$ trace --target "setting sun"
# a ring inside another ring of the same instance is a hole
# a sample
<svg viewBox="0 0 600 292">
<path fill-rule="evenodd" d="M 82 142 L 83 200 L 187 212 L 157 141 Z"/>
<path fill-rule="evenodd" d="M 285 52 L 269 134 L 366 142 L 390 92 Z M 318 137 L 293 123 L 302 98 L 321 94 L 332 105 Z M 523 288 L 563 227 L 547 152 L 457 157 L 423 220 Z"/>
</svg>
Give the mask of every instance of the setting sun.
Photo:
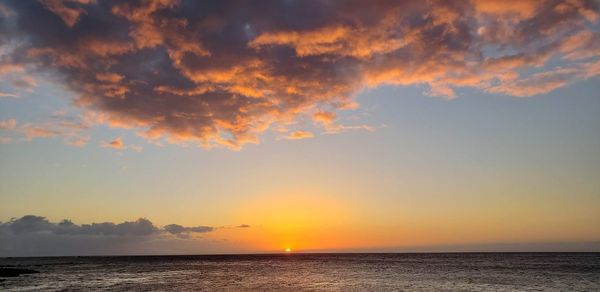
<svg viewBox="0 0 600 292">
<path fill-rule="evenodd" d="M 291 249 L 290 248 L 286 248 L 285 251 L 286 253 L 290 253 L 291 251 Z"/>
</svg>

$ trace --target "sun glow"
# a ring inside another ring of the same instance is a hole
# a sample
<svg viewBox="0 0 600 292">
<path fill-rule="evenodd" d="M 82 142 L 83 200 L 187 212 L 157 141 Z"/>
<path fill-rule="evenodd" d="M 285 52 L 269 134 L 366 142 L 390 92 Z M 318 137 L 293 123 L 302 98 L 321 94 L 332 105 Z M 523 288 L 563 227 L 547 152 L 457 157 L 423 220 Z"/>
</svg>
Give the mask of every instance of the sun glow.
<svg viewBox="0 0 600 292">
<path fill-rule="evenodd" d="M 289 253 L 285 249 L 290 248 L 293 252 L 295 247 L 301 246 L 302 250 L 338 247 L 341 243 L 347 243 L 346 238 L 340 243 L 339 234 L 331 231 L 336 227 L 349 225 L 352 220 L 347 207 L 346 202 L 327 192 L 320 190 L 316 187 L 291 186 L 284 188 L 266 191 L 247 202 L 241 202 L 242 208 L 233 212 L 235 219 L 240 221 L 244 218 L 253 218 L 249 224 L 258 226 L 252 231 L 259 235 L 244 234 L 238 231 L 233 236 L 239 236 L 239 240 L 254 246 L 258 249 L 268 251 L 278 251 L 282 253 Z"/>
<path fill-rule="evenodd" d="M 286 253 L 290 253 L 292 250 L 290 248 L 286 248 L 285 251 Z"/>
</svg>

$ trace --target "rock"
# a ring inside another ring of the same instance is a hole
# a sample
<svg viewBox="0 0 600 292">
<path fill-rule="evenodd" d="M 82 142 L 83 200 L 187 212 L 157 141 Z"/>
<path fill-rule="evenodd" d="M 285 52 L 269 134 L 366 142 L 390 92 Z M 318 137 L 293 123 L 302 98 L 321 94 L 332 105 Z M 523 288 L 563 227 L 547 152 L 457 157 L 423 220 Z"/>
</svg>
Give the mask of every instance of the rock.
<svg viewBox="0 0 600 292">
<path fill-rule="evenodd" d="M 13 268 L 0 268 L 0 277 L 16 277 L 23 274 L 32 274 L 39 273 L 39 271 L 29 269 Z"/>
</svg>

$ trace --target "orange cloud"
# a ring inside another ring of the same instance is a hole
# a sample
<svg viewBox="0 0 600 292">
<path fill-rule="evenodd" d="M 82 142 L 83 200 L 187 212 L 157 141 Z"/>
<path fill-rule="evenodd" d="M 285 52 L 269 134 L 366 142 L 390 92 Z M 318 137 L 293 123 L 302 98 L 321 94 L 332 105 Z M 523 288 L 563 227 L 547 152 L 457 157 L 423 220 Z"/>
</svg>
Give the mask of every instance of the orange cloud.
<svg viewBox="0 0 600 292">
<path fill-rule="evenodd" d="M 87 131 L 92 123 L 82 118 L 70 115 L 68 110 L 62 110 L 54 113 L 51 118 L 43 122 L 35 123 L 19 123 L 14 119 L 0 120 L 0 130 L 4 130 L 15 135 L 16 141 L 29 140 L 41 138 L 62 138 L 65 144 L 76 147 L 84 147 L 92 137 L 83 133 Z M 4 143 L 15 140 L 11 138 Z"/>
<path fill-rule="evenodd" d="M 13 84 L 14 86 L 19 88 L 30 89 L 37 86 L 37 81 L 34 77 L 26 75 L 24 76 L 22 76 L 13 82 Z"/>
<path fill-rule="evenodd" d="M 125 148 L 125 145 L 124 145 L 121 137 L 118 137 L 111 141 L 101 143 L 101 147 L 108 148 L 118 149 L 120 150 Z"/>
<path fill-rule="evenodd" d="M 74 104 L 96 114 L 99 123 L 134 130 L 154 143 L 194 144 L 204 147 L 222 146 L 237 149 L 248 143 L 259 143 L 261 134 L 269 129 L 283 129 L 289 125 L 310 119 L 327 134 L 356 129 L 373 130 L 373 127 L 336 125 L 336 112 L 356 107 L 354 99 L 363 89 L 387 84 L 399 86 L 424 85 L 426 95 L 458 98 L 457 89 L 468 87 L 490 93 L 523 96 L 543 94 L 578 81 L 597 76 L 600 43 L 597 30 L 598 3 L 592 0 L 498 1 L 402 1 L 338 2 L 332 3 L 304 1 L 267 3 L 222 2 L 212 5 L 199 1 L 171 0 L 128 2 L 106 0 L 99 6 L 86 1 L 46 0 L 27 6 L 18 1 L 8 1 L 7 9 L 14 12 L 9 16 L 28 20 L 16 22 L 15 34 L 29 39 L 10 53 L 6 60 L 44 70 L 54 70 L 77 96 Z M 289 138 L 306 138 L 309 132 L 300 129 Z M 0 74 L 21 69 L 0 65 Z M 329 112 L 316 111 L 325 107 Z"/>
<path fill-rule="evenodd" d="M 314 135 L 310 132 L 306 131 L 294 131 L 287 136 L 288 139 L 296 140 L 308 138 L 312 138 L 313 136 Z"/>
<path fill-rule="evenodd" d="M 0 129 L 11 130 L 15 128 L 16 128 L 17 122 L 15 119 L 10 119 L 6 120 L 0 120 Z"/>
<path fill-rule="evenodd" d="M 16 72 L 22 72 L 24 69 L 23 65 L 19 64 L 9 63 L 0 63 L 0 76 L 2 76 L 9 73 Z"/>
<path fill-rule="evenodd" d="M 334 112 L 318 111 L 313 114 L 313 120 L 320 123 L 326 124 L 330 124 L 336 119 L 336 115 Z"/>
<path fill-rule="evenodd" d="M 137 152 L 141 152 L 143 149 L 141 146 L 133 144 L 129 145 L 125 145 L 123 141 L 122 137 L 118 137 L 113 140 L 104 142 L 100 145 L 100 147 L 107 148 L 111 148 L 119 150 L 124 150 L 129 149 Z"/>
<path fill-rule="evenodd" d="M 61 132 L 56 130 L 38 126 L 30 124 L 26 124 L 22 127 L 25 135 L 27 139 L 40 138 L 59 136 Z"/>
<path fill-rule="evenodd" d="M 125 77 L 123 76 L 118 74 L 112 73 L 97 73 L 96 76 L 96 78 L 98 81 L 111 83 L 117 83 L 123 79 Z"/>
<path fill-rule="evenodd" d="M 533 74 L 523 79 L 513 79 L 502 84 L 486 88 L 486 91 L 494 93 L 501 93 L 519 97 L 529 96 L 546 93 L 574 82 L 577 80 L 585 80 L 600 75 L 600 60 L 593 63 L 586 63 L 574 66 L 558 68 L 551 71 L 546 71 Z"/>
<path fill-rule="evenodd" d="M 90 137 L 88 136 L 83 136 L 85 137 L 80 137 L 70 138 L 65 141 L 66 144 L 76 147 L 82 147 L 86 146 L 90 139 Z"/>
<path fill-rule="evenodd" d="M 82 8 L 72 8 L 66 5 L 67 3 L 72 4 L 86 4 L 92 1 L 87 0 L 39 0 L 46 8 L 54 13 L 62 19 L 68 27 L 73 27 L 77 22 L 84 11 Z"/>
<path fill-rule="evenodd" d="M 475 9 L 479 12 L 494 15 L 500 15 L 505 16 L 513 14 L 522 18 L 529 18 L 535 15 L 535 13 L 539 6 L 544 4 L 543 1 L 533 0 L 509 0 L 499 1 L 477 0 L 472 0 Z"/>
</svg>

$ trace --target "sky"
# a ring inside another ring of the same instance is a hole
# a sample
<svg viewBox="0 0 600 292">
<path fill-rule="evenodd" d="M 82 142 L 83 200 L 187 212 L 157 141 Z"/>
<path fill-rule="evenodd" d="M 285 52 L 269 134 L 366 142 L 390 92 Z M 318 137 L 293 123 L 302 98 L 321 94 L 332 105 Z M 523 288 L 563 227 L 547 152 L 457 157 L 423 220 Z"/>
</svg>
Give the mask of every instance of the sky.
<svg viewBox="0 0 600 292">
<path fill-rule="evenodd" d="M 599 2 L 591 0 L 545 1 L 213 1 L 0 0 L 0 256 L 254 253 L 291 251 L 306 252 L 524 251 L 600 251 L 600 55 Z"/>
</svg>

